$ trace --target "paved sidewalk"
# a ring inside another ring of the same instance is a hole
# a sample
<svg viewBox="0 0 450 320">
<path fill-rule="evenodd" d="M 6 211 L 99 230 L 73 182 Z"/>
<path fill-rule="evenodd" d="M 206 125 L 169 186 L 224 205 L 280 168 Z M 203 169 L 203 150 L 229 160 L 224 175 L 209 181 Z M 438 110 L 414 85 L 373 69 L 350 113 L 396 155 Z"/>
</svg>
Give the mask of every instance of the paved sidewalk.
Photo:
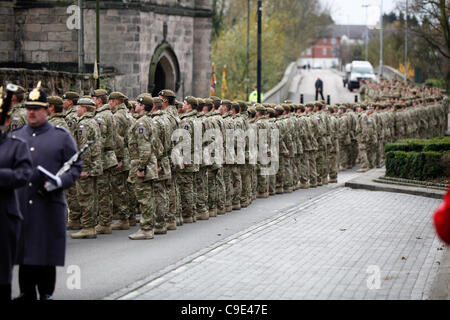
<svg viewBox="0 0 450 320">
<path fill-rule="evenodd" d="M 432 222 L 432 214 L 439 205 L 441 200 L 410 195 L 340 188 L 302 204 L 228 238 L 111 295 L 107 299 L 251 299 L 430 299 L 432 289 L 444 247 L 435 234 Z"/>
</svg>

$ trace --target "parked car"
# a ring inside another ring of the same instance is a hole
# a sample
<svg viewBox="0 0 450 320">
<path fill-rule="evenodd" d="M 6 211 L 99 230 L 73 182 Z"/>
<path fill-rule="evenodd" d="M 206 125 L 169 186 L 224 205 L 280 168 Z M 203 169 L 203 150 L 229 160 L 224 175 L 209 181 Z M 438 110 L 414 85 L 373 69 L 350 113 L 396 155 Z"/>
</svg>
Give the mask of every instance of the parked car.
<svg viewBox="0 0 450 320">
<path fill-rule="evenodd" d="M 343 82 L 344 88 L 347 84 L 350 76 L 351 70 L 351 63 L 349 63 L 345 65 L 345 74 L 343 78 Z"/>
</svg>

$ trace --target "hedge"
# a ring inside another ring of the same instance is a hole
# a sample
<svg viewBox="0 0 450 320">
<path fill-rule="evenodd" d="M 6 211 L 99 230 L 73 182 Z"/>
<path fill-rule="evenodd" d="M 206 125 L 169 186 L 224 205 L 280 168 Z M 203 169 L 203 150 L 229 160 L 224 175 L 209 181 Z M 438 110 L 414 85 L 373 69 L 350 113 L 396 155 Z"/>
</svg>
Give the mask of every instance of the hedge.
<svg viewBox="0 0 450 320">
<path fill-rule="evenodd" d="M 437 137 L 439 138 L 427 139 L 408 139 L 396 141 L 395 143 L 389 144 L 385 146 L 385 152 L 387 153 L 391 151 L 417 152 L 426 151 L 434 151 L 439 152 L 450 151 L 450 137 Z"/>
<path fill-rule="evenodd" d="M 394 143 L 386 145 L 385 150 L 386 176 L 419 180 L 427 180 L 431 178 L 444 177 L 450 177 L 450 137 L 440 137 L 431 139 L 410 139 L 400 140 Z"/>
</svg>

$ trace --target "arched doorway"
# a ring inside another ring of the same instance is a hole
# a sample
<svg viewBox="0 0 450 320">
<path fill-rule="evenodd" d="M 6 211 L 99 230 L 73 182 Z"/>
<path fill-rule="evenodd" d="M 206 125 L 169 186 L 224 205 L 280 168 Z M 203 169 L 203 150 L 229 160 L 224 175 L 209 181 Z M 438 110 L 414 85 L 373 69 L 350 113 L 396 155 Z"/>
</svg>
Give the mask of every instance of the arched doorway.
<svg viewBox="0 0 450 320">
<path fill-rule="evenodd" d="M 174 52 L 168 43 L 161 43 L 156 49 L 153 55 L 150 67 L 149 75 L 148 92 L 155 96 L 163 89 L 169 89 L 177 92 L 180 86 L 180 73 L 178 60 Z"/>
</svg>

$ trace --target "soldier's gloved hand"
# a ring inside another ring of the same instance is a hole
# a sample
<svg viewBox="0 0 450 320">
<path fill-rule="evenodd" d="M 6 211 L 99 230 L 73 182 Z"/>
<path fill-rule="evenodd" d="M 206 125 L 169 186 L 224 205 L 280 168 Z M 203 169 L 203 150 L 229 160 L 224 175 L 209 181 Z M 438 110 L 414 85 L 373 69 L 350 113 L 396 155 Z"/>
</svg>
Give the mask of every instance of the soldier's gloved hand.
<svg viewBox="0 0 450 320">
<path fill-rule="evenodd" d="M 62 187 L 62 182 L 60 178 L 58 177 L 56 177 L 56 186 L 53 182 L 47 181 L 45 182 L 44 187 L 47 192 L 51 192 L 58 189 Z"/>
</svg>

